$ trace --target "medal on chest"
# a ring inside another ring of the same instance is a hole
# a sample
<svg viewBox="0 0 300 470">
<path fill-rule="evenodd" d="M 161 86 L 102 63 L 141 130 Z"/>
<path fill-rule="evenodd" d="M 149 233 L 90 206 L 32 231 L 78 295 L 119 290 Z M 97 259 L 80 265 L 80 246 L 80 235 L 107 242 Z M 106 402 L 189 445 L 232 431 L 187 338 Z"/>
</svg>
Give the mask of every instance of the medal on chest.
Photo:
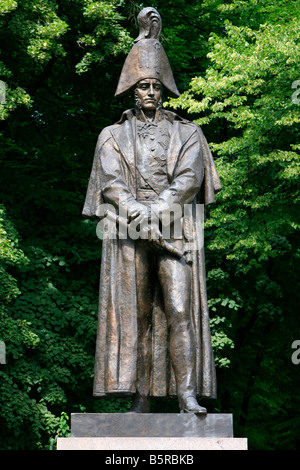
<svg viewBox="0 0 300 470">
<path fill-rule="evenodd" d="M 168 130 L 166 126 L 155 122 L 147 122 L 145 123 L 137 125 L 137 133 L 140 139 L 143 149 L 152 157 L 158 162 L 160 166 L 166 166 L 167 152 L 169 145 L 170 139 Z"/>
</svg>

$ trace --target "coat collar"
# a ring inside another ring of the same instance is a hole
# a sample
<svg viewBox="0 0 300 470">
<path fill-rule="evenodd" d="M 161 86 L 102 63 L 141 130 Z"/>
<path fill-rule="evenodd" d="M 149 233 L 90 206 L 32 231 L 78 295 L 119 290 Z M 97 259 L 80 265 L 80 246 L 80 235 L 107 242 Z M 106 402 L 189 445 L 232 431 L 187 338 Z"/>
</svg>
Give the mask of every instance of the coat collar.
<svg viewBox="0 0 300 470">
<path fill-rule="evenodd" d="M 111 133 L 123 156 L 131 173 L 135 176 L 135 146 L 136 133 L 135 128 L 136 118 L 134 108 L 126 111 L 122 114 L 121 118 L 116 124 L 111 131 Z M 172 180 L 178 157 L 183 146 L 191 136 L 196 131 L 196 127 L 191 123 L 183 119 L 175 113 L 163 110 L 164 117 L 173 124 L 167 158 L 167 171 L 169 180 Z"/>
<path fill-rule="evenodd" d="M 163 109 L 161 112 L 163 113 L 163 117 L 164 117 L 172 123 L 176 120 L 187 123 L 190 122 L 180 117 L 180 116 L 173 112 Z M 137 115 L 134 108 L 127 110 L 123 112 L 120 119 L 115 123 L 117 124 L 121 124 L 125 122 L 126 120 L 130 120 Z"/>
</svg>

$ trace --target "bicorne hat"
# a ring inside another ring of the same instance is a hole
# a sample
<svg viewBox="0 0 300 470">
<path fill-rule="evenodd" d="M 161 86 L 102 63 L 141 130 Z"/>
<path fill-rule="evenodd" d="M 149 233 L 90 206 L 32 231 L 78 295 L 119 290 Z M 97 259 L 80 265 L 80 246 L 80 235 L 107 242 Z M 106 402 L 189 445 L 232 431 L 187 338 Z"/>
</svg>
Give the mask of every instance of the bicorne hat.
<svg viewBox="0 0 300 470">
<path fill-rule="evenodd" d="M 140 27 L 139 35 L 128 55 L 123 66 L 115 96 L 118 97 L 123 95 L 128 92 L 142 79 L 158 79 L 169 93 L 172 97 L 178 97 L 179 95 L 170 65 L 169 61 L 162 45 L 159 40 L 159 36 L 161 29 L 161 19 L 159 13 L 153 8 L 149 7 L 143 9 L 138 16 L 139 27 Z"/>
</svg>

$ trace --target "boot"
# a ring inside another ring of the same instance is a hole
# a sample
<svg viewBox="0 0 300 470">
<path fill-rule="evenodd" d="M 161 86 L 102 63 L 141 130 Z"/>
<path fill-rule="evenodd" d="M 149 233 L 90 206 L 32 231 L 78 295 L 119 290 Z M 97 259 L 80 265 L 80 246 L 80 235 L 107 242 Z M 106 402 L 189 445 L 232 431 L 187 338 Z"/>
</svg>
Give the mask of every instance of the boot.
<svg viewBox="0 0 300 470">
<path fill-rule="evenodd" d="M 137 393 L 134 398 L 133 403 L 129 411 L 127 412 L 132 413 L 149 413 L 151 408 L 151 404 L 150 397 L 148 396 L 143 396 Z"/>
<path fill-rule="evenodd" d="M 195 396 L 182 397 L 178 396 L 180 411 L 180 413 L 185 413 L 204 414 L 202 415 L 207 414 L 207 409 L 199 405 L 195 397 Z"/>
</svg>

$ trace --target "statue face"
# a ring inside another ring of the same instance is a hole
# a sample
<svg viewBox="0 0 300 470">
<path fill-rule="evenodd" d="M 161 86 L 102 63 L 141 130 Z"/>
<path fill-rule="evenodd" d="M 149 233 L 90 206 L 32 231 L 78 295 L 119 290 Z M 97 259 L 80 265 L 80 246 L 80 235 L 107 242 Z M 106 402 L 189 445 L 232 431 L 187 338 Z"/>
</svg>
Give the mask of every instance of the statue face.
<svg viewBox="0 0 300 470">
<path fill-rule="evenodd" d="M 162 95 L 162 86 L 160 81 L 156 79 L 144 79 L 139 81 L 136 87 L 136 97 L 140 102 L 142 109 L 147 112 L 151 111 L 155 111 L 157 108 Z"/>
</svg>

